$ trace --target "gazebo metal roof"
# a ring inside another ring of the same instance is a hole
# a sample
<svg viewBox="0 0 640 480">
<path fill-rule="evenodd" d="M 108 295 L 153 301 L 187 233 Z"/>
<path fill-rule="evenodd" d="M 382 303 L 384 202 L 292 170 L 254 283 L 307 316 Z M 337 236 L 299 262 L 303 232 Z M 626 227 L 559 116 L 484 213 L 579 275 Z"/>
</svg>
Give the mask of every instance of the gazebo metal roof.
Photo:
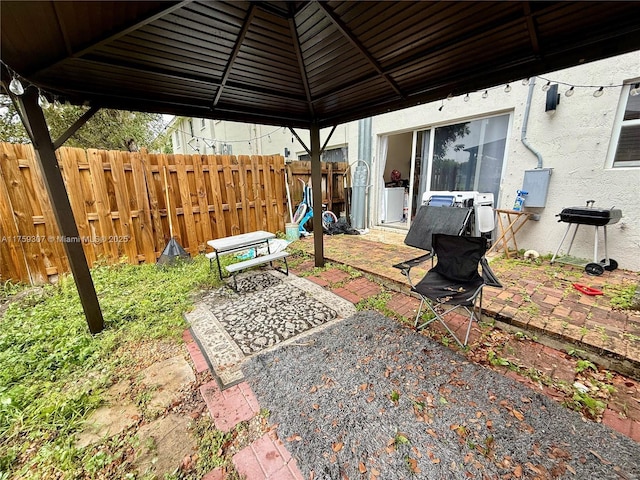
<svg viewBox="0 0 640 480">
<path fill-rule="evenodd" d="M 62 100 L 102 107 L 299 127 L 328 126 L 484 88 L 634 50 L 640 49 L 640 4 L 635 2 L 452 2 L 365 1 L 291 2 L 271 1 L 1 1 L 1 60 L 21 77 Z"/>
</svg>

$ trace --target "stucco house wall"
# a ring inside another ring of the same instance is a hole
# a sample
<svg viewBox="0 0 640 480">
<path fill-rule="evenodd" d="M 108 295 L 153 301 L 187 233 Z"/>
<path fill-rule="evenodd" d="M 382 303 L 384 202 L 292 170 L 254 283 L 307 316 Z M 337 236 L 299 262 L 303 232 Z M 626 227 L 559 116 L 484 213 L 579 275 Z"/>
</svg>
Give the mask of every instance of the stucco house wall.
<svg viewBox="0 0 640 480">
<path fill-rule="evenodd" d="M 244 123 L 194 118 L 177 117 L 171 123 L 168 130 L 171 136 L 174 153 L 191 154 L 198 152 L 202 154 L 223 154 L 223 144 L 230 146 L 233 155 L 270 155 L 279 154 L 290 160 L 296 160 L 307 153 L 302 144 L 291 133 L 288 129 L 271 125 L 248 124 Z M 345 124 L 337 127 L 329 141 L 326 149 L 340 148 L 348 145 L 349 129 L 353 124 Z M 296 129 L 296 133 L 308 148 L 310 148 L 310 137 L 308 131 Z M 324 145 L 331 129 L 322 129 L 320 133 L 321 144 Z M 193 126 L 193 136 L 191 132 L 190 121 Z M 285 156 L 285 148 L 289 154 Z"/>
<path fill-rule="evenodd" d="M 517 234 L 518 248 L 534 249 L 543 254 L 553 253 L 559 246 L 568 224 L 559 222 L 557 216 L 564 207 L 581 206 L 588 200 L 595 200 L 595 207 L 606 208 L 614 207 L 622 209 L 623 217 L 618 223 L 607 227 L 608 254 L 624 269 L 640 271 L 640 168 L 611 168 L 608 153 L 620 101 L 623 82 L 640 81 L 640 52 L 629 54 L 560 71 L 552 72 L 535 80 L 526 132 L 528 143 L 542 155 L 542 168 L 553 168 L 545 208 L 527 209 L 539 214 L 539 221 L 529 221 Z M 503 113 L 510 113 L 511 118 L 497 208 L 509 209 L 513 206 L 517 190 L 522 188 L 525 171 L 540 166 L 537 158 L 523 143 L 521 137 L 529 87 L 518 81 L 511 84 L 511 92 L 505 92 L 504 85 L 489 89 L 487 98 L 482 98 L 482 92 L 471 92 L 469 102 L 463 96 L 374 117 L 372 127 L 375 144 L 372 165 L 374 176 L 378 176 L 380 136 L 415 130 Z M 593 260 L 595 226 L 580 226 L 570 255 Z M 576 86 L 571 98 L 564 95 L 569 86 L 559 85 L 560 103 L 554 113 L 545 112 L 546 93 L 541 89 L 548 81 Z M 599 228 L 599 257 L 604 259 L 603 229 Z M 605 86 L 602 97 L 593 97 L 593 86 Z M 373 209 L 377 206 L 379 192 L 374 189 Z M 569 237 L 565 242 L 560 253 L 567 252 Z"/>
</svg>

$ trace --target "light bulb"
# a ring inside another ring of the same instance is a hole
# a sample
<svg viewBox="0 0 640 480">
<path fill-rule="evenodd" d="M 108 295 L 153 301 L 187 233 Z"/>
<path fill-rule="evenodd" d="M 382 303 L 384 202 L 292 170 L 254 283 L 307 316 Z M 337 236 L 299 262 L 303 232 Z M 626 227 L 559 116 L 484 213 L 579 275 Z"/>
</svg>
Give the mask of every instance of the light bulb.
<svg viewBox="0 0 640 480">
<path fill-rule="evenodd" d="M 19 79 L 15 76 L 14 76 L 9 85 L 9 90 L 14 94 L 18 96 L 20 96 L 24 94 L 24 88 L 22 84 Z"/>
<path fill-rule="evenodd" d="M 545 92 L 549 90 L 550 88 L 550 81 L 549 81 L 542 87 L 542 91 L 546 91 Z"/>
<path fill-rule="evenodd" d="M 575 91 L 574 88 L 574 86 L 571 86 L 570 89 L 569 89 L 565 92 L 565 96 L 569 97 L 573 95 Z"/>
<path fill-rule="evenodd" d="M 38 102 L 39 106 L 43 109 L 48 109 L 50 106 L 50 104 L 47 98 L 40 92 L 38 98 Z"/>
<path fill-rule="evenodd" d="M 509 93 L 512 89 L 508 83 L 505 87 L 504 92 Z"/>
<path fill-rule="evenodd" d="M 442 110 L 444 106 L 443 102 L 440 107 L 438 109 L 439 111 L 443 111 Z"/>
<path fill-rule="evenodd" d="M 488 92 L 489 91 L 485 90 L 482 95 L 482 98 L 485 99 L 488 97 Z"/>
<path fill-rule="evenodd" d="M 593 96 L 595 97 L 599 97 L 603 95 L 604 91 L 604 87 L 599 87 L 595 92 L 594 90 Z"/>
<path fill-rule="evenodd" d="M 630 92 L 629 92 L 631 96 L 636 96 L 640 95 L 640 83 L 636 83 L 632 89 L 630 89 Z"/>
<path fill-rule="evenodd" d="M 450 93 L 447 97 L 447 101 L 451 101 L 453 97 L 452 93 Z"/>
<path fill-rule="evenodd" d="M 524 78 L 522 81 L 522 85 L 527 86 L 529 83 L 529 78 Z"/>
<path fill-rule="evenodd" d="M 469 94 L 467 93 L 465 97 L 464 96 L 464 101 L 467 102 L 469 102 L 470 98 Z"/>
</svg>

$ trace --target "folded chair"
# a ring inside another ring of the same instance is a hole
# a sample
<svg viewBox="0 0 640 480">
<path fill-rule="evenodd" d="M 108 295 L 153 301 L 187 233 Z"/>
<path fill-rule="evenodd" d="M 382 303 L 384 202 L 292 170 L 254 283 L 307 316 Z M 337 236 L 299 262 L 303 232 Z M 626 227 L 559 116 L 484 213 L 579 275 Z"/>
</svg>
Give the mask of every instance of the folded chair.
<svg viewBox="0 0 640 480">
<path fill-rule="evenodd" d="M 487 249 L 487 239 L 483 237 L 475 237 L 441 234 L 432 234 L 432 252 L 437 260 L 436 265 L 428 271 L 422 280 L 414 284 L 410 276 L 410 267 L 405 273 L 413 291 L 421 297 L 421 302 L 415 321 L 415 327 L 418 331 L 437 319 L 463 349 L 467 344 L 472 322 L 477 319 L 476 308 L 479 316 L 482 308 L 482 291 L 484 286 L 503 287 L 490 268 L 484 255 Z M 464 342 L 460 340 L 448 325 L 445 317 L 459 309 L 463 310 L 469 315 Z M 421 323 L 422 306 L 426 306 L 434 316 Z M 479 266 L 483 268 L 479 274 Z"/>
<path fill-rule="evenodd" d="M 399 269 L 406 275 L 411 268 L 433 257 L 432 246 L 432 235 L 435 233 L 442 233 L 454 235 L 462 235 L 468 228 L 468 224 L 471 214 L 471 209 L 445 206 L 437 206 L 421 205 L 418 210 L 404 241 L 405 245 L 424 250 L 429 253 L 400 263 L 392 266 Z"/>
</svg>

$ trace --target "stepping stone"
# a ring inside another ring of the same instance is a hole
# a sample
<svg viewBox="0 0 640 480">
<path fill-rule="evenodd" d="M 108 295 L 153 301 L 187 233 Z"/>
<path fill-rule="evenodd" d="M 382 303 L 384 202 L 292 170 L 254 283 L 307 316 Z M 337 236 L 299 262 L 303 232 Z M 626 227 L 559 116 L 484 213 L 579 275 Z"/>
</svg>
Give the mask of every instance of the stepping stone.
<svg viewBox="0 0 640 480">
<path fill-rule="evenodd" d="M 274 433 L 267 433 L 234 455 L 232 460 L 239 474 L 249 480 L 303 480 L 303 477 L 296 462 L 281 441 L 276 437 Z"/>
<path fill-rule="evenodd" d="M 216 428 L 226 433 L 232 430 L 238 423 L 249 420 L 259 413 L 260 408 L 257 399 L 249 386 L 245 381 L 231 387 L 221 391 L 215 380 L 202 386 L 200 390 L 210 413 L 214 421 Z"/>
</svg>

